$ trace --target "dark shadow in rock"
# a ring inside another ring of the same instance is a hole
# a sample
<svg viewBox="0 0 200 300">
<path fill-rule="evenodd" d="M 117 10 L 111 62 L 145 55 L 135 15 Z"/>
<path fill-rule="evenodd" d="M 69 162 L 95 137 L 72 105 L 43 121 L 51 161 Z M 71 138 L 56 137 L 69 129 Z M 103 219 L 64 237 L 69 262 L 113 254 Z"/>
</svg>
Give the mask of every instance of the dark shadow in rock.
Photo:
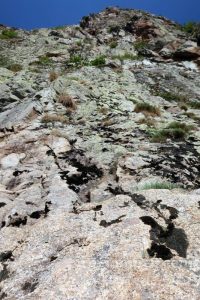
<svg viewBox="0 0 200 300">
<path fill-rule="evenodd" d="M 196 149 L 194 143 L 187 141 L 186 142 L 177 144 L 176 145 L 172 144 L 164 145 L 158 147 L 157 154 L 160 158 L 152 159 L 149 164 L 148 167 L 151 171 L 152 174 L 160 176 L 167 179 L 176 184 L 180 185 L 184 187 L 194 188 L 198 188 L 200 185 L 200 155 Z M 185 166 L 187 163 L 187 169 Z"/>
<path fill-rule="evenodd" d="M 7 268 L 7 265 L 5 264 L 3 264 L 3 270 L 0 271 L 0 282 L 4 281 L 5 279 L 9 278 L 9 273 L 10 273 Z"/>
<path fill-rule="evenodd" d="M 18 177 L 13 177 L 8 183 L 6 187 L 7 190 L 11 190 L 21 183 L 21 179 Z"/>
<path fill-rule="evenodd" d="M 142 208 L 146 208 L 149 207 L 150 204 L 143 195 L 139 194 L 132 194 L 134 195 L 130 195 L 132 200 L 140 207 Z"/>
<path fill-rule="evenodd" d="M 1 252 L 0 255 L 0 262 L 2 262 L 7 261 L 7 260 L 12 258 L 12 251 L 4 251 L 6 252 Z"/>
<path fill-rule="evenodd" d="M 50 262 L 51 262 L 57 259 L 57 256 L 51 256 L 50 258 Z"/>
<path fill-rule="evenodd" d="M 20 225 L 26 225 L 27 221 L 27 216 L 15 218 L 12 218 L 10 215 L 10 221 L 8 225 L 9 228 L 9 226 L 14 227 L 20 227 Z"/>
<path fill-rule="evenodd" d="M 37 281 L 33 282 L 35 281 L 31 282 L 28 281 L 24 283 L 22 287 L 22 290 L 26 292 L 26 294 L 31 293 L 35 290 L 38 284 L 38 283 Z"/>
<path fill-rule="evenodd" d="M 140 218 L 143 222 L 145 224 L 151 226 L 151 228 L 149 232 L 150 234 L 150 238 L 153 242 L 152 245 L 156 245 L 156 251 L 160 249 L 162 250 L 167 247 L 167 248 L 172 249 L 176 251 L 180 257 L 186 258 L 187 254 L 187 249 L 189 245 L 189 243 L 186 235 L 184 230 L 180 228 L 175 228 L 175 226 L 170 219 L 165 222 L 169 222 L 166 228 L 164 228 L 157 223 L 152 217 L 148 216 L 144 216 Z M 153 254 L 155 251 L 155 246 L 152 248 Z M 158 249 L 158 245 L 163 247 Z M 151 249 L 151 247 L 148 252 L 148 254 Z M 150 255 L 153 256 L 155 255 Z"/>
<path fill-rule="evenodd" d="M 6 204 L 7 203 L 1 202 L 0 203 L 0 208 L 5 206 Z"/>
<path fill-rule="evenodd" d="M 186 235 L 184 230 L 180 228 L 173 228 L 171 235 L 167 237 L 166 241 L 166 245 L 171 249 L 173 249 L 177 252 L 180 257 L 186 258 L 187 254 L 187 249 L 189 245 L 188 238 L 187 240 L 187 235 Z"/>
<path fill-rule="evenodd" d="M 66 181 L 69 186 L 69 188 L 75 191 L 75 192 L 79 192 L 81 188 L 82 185 L 86 184 L 90 181 L 95 180 L 103 176 L 103 171 L 97 167 L 94 163 L 90 162 L 92 161 L 84 155 L 83 151 L 75 149 L 72 150 L 62 155 L 59 159 L 63 159 L 67 161 L 69 164 L 77 169 L 77 173 L 75 174 L 69 175 L 69 171 L 61 171 L 60 174 L 61 178 Z"/>
<path fill-rule="evenodd" d="M 102 205 L 98 205 L 92 209 L 95 211 L 100 211 L 102 209 Z"/>
<path fill-rule="evenodd" d="M 35 211 L 29 215 L 29 217 L 34 219 L 38 219 L 43 216 L 46 217 L 49 211 L 50 211 L 49 206 L 51 204 L 50 200 L 49 202 L 47 202 L 46 201 L 44 210 L 36 211 Z"/>
<path fill-rule="evenodd" d="M 116 224 L 122 222 L 122 220 L 121 219 L 127 215 L 123 215 L 114 220 L 112 220 L 108 222 L 105 220 L 101 220 L 101 221 L 99 225 L 105 227 L 105 228 L 112 225 L 112 224 Z"/>
<path fill-rule="evenodd" d="M 0 294 L 0 298 L 1 300 L 7 297 L 7 294 L 3 292 L 3 293 Z"/>
<path fill-rule="evenodd" d="M 168 248 L 164 245 L 160 245 L 153 242 L 152 242 L 151 246 L 147 251 L 150 257 L 154 257 L 163 259 L 164 260 L 170 260 L 173 256 L 173 255 L 169 248 Z"/>
</svg>

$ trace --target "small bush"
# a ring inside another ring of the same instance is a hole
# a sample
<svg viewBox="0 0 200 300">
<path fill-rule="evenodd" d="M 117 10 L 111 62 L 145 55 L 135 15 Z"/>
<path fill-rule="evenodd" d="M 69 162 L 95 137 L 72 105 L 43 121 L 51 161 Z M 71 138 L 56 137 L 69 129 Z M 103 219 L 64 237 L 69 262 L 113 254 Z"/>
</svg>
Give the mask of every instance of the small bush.
<svg viewBox="0 0 200 300">
<path fill-rule="evenodd" d="M 17 72 L 22 70 L 23 69 L 22 65 L 18 64 L 16 64 L 8 58 L 4 56 L 1 56 L 0 54 L 0 67 L 3 67 L 8 69 L 14 72 Z"/>
<path fill-rule="evenodd" d="M 62 115 L 55 115 L 45 114 L 42 118 L 41 122 L 44 123 L 51 123 L 58 122 L 66 124 L 70 121 L 64 116 Z"/>
<path fill-rule="evenodd" d="M 67 108 L 69 108 L 71 110 L 76 110 L 77 106 L 76 108 L 76 104 L 72 96 L 69 95 L 65 93 L 61 93 L 63 94 L 60 94 L 58 98 L 58 102 L 60 103 Z"/>
<path fill-rule="evenodd" d="M 56 80 L 59 76 L 55 71 L 51 71 L 49 74 L 49 78 L 50 82 L 52 82 Z"/>
<path fill-rule="evenodd" d="M 80 40 L 76 42 L 76 44 L 78 47 L 82 47 L 83 45 L 82 41 Z"/>
<path fill-rule="evenodd" d="M 70 57 L 70 63 L 76 64 L 77 65 L 82 63 L 83 59 L 82 57 L 78 55 L 73 55 L 75 56 Z"/>
<path fill-rule="evenodd" d="M 187 33 L 191 34 L 195 32 L 197 24 L 198 23 L 194 22 L 191 21 L 186 23 L 180 28 Z"/>
<path fill-rule="evenodd" d="M 87 60 L 85 59 L 80 55 L 72 55 L 68 61 L 67 60 L 67 65 L 71 65 L 75 67 L 79 67 L 86 66 L 89 64 Z"/>
<path fill-rule="evenodd" d="M 178 121 L 174 121 L 172 122 L 165 128 L 170 129 L 181 129 L 186 133 L 190 132 L 193 128 L 194 130 L 194 126 L 192 125 L 188 125 L 184 123 L 176 122 Z"/>
<path fill-rule="evenodd" d="M 38 65 L 39 64 L 44 66 L 49 65 L 53 63 L 53 60 L 47 56 L 41 56 L 39 59 Z"/>
<path fill-rule="evenodd" d="M 173 140 L 180 140 L 184 139 L 191 130 L 194 129 L 194 126 L 185 124 L 186 123 L 175 122 L 171 122 L 166 128 L 158 130 L 151 131 L 150 133 L 153 142 L 164 142 L 169 138 Z"/>
<path fill-rule="evenodd" d="M 6 68 L 10 65 L 10 61 L 4 56 L 0 56 L 0 67 L 2 67 Z"/>
<path fill-rule="evenodd" d="M 140 51 L 146 48 L 147 48 L 148 42 L 143 40 L 144 41 L 138 41 L 134 43 L 134 48 L 138 51 Z"/>
<path fill-rule="evenodd" d="M 1 32 L 0 39 L 10 39 L 17 38 L 18 35 L 17 32 L 11 29 L 7 29 L 9 30 L 4 30 Z"/>
<path fill-rule="evenodd" d="M 126 52 L 124 55 L 118 55 L 111 57 L 114 59 L 119 59 L 120 61 L 129 60 L 139 60 L 143 57 L 136 55 L 135 55 L 131 53 Z"/>
<path fill-rule="evenodd" d="M 62 26 L 58 26 L 52 27 L 52 29 L 57 30 L 63 30 L 67 27 L 64 25 L 60 25 Z"/>
<path fill-rule="evenodd" d="M 188 109 L 187 105 L 183 104 L 181 104 L 180 107 L 182 110 L 187 111 Z"/>
<path fill-rule="evenodd" d="M 141 103 L 137 103 L 135 107 L 134 111 L 138 113 L 140 112 L 145 113 L 151 115 L 155 115 L 160 116 L 160 112 L 159 108 L 152 105 L 148 103 L 142 102 Z"/>
<path fill-rule="evenodd" d="M 191 108 L 196 109 L 200 109 L 200 101 L 194 101 L 187 103 L 189 104 Z"/>
<path fill-rule="evenodd" d="M 187 102 L 187 98 L 184 95 L 171 93 L 172 92 L 156 92 L 155 95 L 161 97 L 166 100 L 169 101 L 183 102 Z"/>
<path fill-rule="evenodd" d="M 196 113 L 190 112 L 186 112 L 182 115 L 188 116 L 186 117 L 193 119 L 195 121 L 199 121 L 200 119 L 200 117 L 195 114 Z"/>
<path fill-rule="evenodd" d="M 8 69 L 14 72 L 18 72 L 22 70 L 23 69 L 22 65 L 18 64 L 12 64 L 8 66 Z"/>
<path fill-rule="evenodd" d="M 109 33 L 119 33 L 120 29 L 120 26 L 114 25 L 112 26 L 110 26 L 108 30 Z"/>
<path fill-rule="evenodd" d="M 93 66 L 98 66 L 96 67 L 104 66 L 106 63 L 105 56 L 102 55 L 95 58 L 95 59 L 90 61 L 90 65 Z"/>
<path fill-rule="evenodd" d="M 110 44 L 110 48 L 112 49 L 116 48 L 118 44 L 117 41 L 112 41 Z"/>
</svg>

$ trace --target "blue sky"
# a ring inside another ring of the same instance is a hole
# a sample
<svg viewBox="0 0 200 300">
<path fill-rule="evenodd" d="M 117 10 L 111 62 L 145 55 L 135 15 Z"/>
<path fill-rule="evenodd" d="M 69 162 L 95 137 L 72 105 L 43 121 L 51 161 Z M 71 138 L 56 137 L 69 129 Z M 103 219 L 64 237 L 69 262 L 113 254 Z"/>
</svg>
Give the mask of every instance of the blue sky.
<svg viewBox="0 0 200 300">
<path fill-rule="evenodd" d="M 58 25 L 71 24 L 76 24 L 80 21 L 81 17 L 90 13 L 97 12 L 108 6 L 119 6 L 123 8 L 130 8 L 143 9 L 150 12 L 164 16 L 182 23 L 192 20 L 200 21 L 200 0 L 0 0 L 0 23 L 11 26 L 29 29 L 44 27 L 50 27 Z"/>
</svg>

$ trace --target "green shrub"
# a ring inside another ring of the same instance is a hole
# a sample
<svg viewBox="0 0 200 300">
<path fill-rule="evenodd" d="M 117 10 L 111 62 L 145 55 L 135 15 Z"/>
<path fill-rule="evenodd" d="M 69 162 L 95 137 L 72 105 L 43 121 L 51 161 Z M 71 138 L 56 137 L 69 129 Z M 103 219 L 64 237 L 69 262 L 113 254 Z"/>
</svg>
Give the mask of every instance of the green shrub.
<svg viewBox="0 0 200 300">
<path fill-rule="evenodd" d="M 116 48 L 118 44 L 117 41 L 112 41 L 110 44 L 110 48 L 112 49 Z"/>
<path fill-rule="evenodd" d="M 71 56 L 70 59 L 70 63 L 72 63 L 76 65 L 78 65 L 82 63 L 83 59 L 82 57 L 78 55 L 73 55 L 75 56 Z"/>
<path fill-rule="evenodd" d="M 164 92 L 160 91 L 155 92 L 155 95 L 161 97 L 166 100 L 169 101 L 184 102 L 188 101 L 187 100 L 187 98 L 183 95 L 179 94 L 175 94 L 171 92 L 167 92 L 163 91 Z"/>
<path fill-rule="evenodd" d="M 109 33 L 119 33 L 120 29 L 120 26 L 114 25 L 112 26 L 110 26 L 108 30 Z"/>
<path fill-rule="evenodd" d="M 191 34 L 194 33 L 195 29 L 196 29 L 197 23 L 195 22 L 190 21 L 186 23 L 181 27 L 183 31 L 184 31 Z"/>
<path fill-rule="evenodd" d="M 10 62 L 5 56 L 0 55 L 0 67 L 2 67 L 7 68 L 9 66 Z"/>
<path fill-rule="evenodd" d="M 200 101 L 194 101 L 187 103 L 189 104 L 191 108 L 198 109 L 200 109 Z"/>
<path fill-rule="evenodd" d="M 41 56 L 39 59 L 39 60 L 38 64 L 42 65 L 46 66 L 44 65 L 49 65 L 53 63 L 53 60 L 47 56 Z"/>
<path fill-rule="evenodd" d="M 21 71 L 23 67 L 21 66 L 23 65 L 17 64 L 15 63 L 8 58 L 4 56 L 0 55 L 0 67 L 3 67 L 8 69 L 14 72 L 16 72 Z"/>
<path fill-rule="evenodd" d="M 145 102 L 140 102 L 142 103 L 137 103 L 134 110 L 135 112 L 140 113 L 138 112 L 146 113 L 150 115 L 155 115 L 159 116 L 160 115 L 160 111 L 159 108 L 150 104 Z"/>
<path fill-rule="evenodd" d="M 78 47 L 82 47 L 83 46 L 83 42 L 80 40 L 76 42 L 76 44 Z"/>
<path fill-rule="evenodd" d="M 146 48 L 147 48 L 148 44 L 148 42 L 143 40 L 144 41 L 138 41 L 134 43 L 134 48 L 138 51 L 140 51 Z"/>
<path fill-rule="evenodd" d="M 10 39 L 17 38 L 18 35 L 16 31 L 11 29 L 7 29 L 5 30 L 4 30 L 1 32 L 0 39 Z"/>
<path fill-rule="evenodd" d="M 169 138 L 173 140 L 180 140 L 184 139 L 191 130 L 194 129 L 194 126 L 185 124 L 186 123 L 182 123 L 174 121 L 175 122 L 171 122 L 167 127 L 163 129 L 150 131 L 150 135 L 152 139 L 153 142 L 164 142 Z"/>
<path fill-rule="evenodd" d="M 75 67 L 79 67 L 86 66 L 90 63 L 80 55 L 72 55 L 68 61 L 67 60 L 67 65 L 71 65 Z"/>
<path fill-rule="evenodd" d="M 64 25 L 60 25 L 62 26 L 58 26 L 52 27 L 52 29 L 57 30 L 62 30 L 66 28 L 66 26 Z"/>
<path fill-rule="evenodd" d="M 125 54 L 121 55 L 117 55 L 112 57 L 112 59 L 119 59 L 120 61 L 129 60 L 138 60 L 142 59 L 142 57 L 137 55 L 135 55 L 131 53 L 126 52 Z"/>
<path fill-rule="evenodd" d="M 95 58 L 95 59 L 90 61 L 90 65 L 93 66 L 98 66 L 96 67 L 104 66 L 106 63 L 105 56 L 102 55 Z"/>
<path fill-rule="evenodd" d="M 195 128 L 194 127 L 193 125 L 188 125 L 184 123 L 176 122 L 178 121 L 174 121 L 172 122 L 165 128 L 170 129 L 180 129 L 185 130 L 183 131 L 187 133 L 191 130 Z"/>
<path fill-rule="evenodd" d="M 186 116 L 189 118 L 193 119 L 195 121 L 199 121 L 200 119 L 200 117 L 195 114 L 196 113 L 190 112 L 186 112 L 182 114 Z"/>
</svg>

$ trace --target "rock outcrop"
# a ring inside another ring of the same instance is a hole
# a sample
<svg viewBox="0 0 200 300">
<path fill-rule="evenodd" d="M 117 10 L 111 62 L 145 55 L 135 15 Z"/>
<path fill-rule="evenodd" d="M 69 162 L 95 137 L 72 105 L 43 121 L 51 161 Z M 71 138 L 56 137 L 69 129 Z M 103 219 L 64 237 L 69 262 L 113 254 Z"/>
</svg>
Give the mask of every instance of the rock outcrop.
<svg viewBox="0 0 200 300">
<path fill-rule="evenodd" d="M 200 138 L 199 130 L 200 120 L 200 50 L 196 41 L 184 33 L 175 22 L 140 11 L 109 8 L 103 12 L 83 18 L 79 26 L 74 26 L 28 31 L 0 27 L 0 110 L 0 299 L 92 299 L 199 299 L 200 289 L 199 233 L 200 227 Z"/>
</svg>

